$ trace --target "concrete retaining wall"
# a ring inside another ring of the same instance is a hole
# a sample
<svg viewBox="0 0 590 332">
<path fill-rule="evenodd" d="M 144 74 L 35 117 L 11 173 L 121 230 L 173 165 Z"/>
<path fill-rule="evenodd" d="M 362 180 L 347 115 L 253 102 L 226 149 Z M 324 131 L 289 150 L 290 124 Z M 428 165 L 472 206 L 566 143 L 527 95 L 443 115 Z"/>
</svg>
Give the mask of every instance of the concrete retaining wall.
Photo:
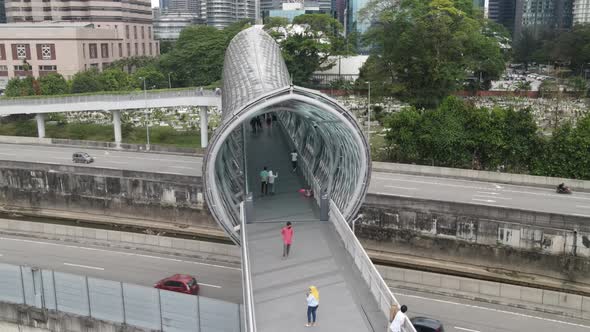
<svg viewBox="0 0 590 332">
<path fill-rule="evenodd" d="M 590 181 L 579 180 L 563 178 L 537 176 L 522 174 L 505 173 L 441 167 L 407 164 L 391 163 L 373 162 L 373 171 L 411 174 L 418 175 L 444 177 L 467 179 L 479 181 L 520 185 L 550 187 L 554 187 L 561 183 L 565 183 L 575 190 L 579 190 L 590 191 Z"/>
<path fill-rule="evenodd" d="M 377 269 L 389 285 L 400 285 L 404 288 L 410 289 L 415 288 L 441 294 L 510 305 L 517 307 L 525 307 L 533 309 L 572 316 L 586 319 L 590 319 L 590 297 L 553 291 L 473 279 L 445 275 L 439 274 L 378 265 Z"/>
<path fill-rule="evenodd" d="M 45 210 L 59 210 L 78 213 L 163 222 L 178 225 L 194 225 L 217 228 L 217 225 L 208 212 L 203 197 L 203 187 L 200 177 L 183 176 L 174 174 L 152 173 L 110 169 L 101 169 L 76 166 L 3 161 L 0 170 L 0 208 L 11 210 L 27 209 L 41 214 Z"/>
<path fill-rule="evenodd" d="M 590 225 L 587 218 L 487 206 L 377 195 L 368 195 L 362 210 L 364 217 L 357 229 L 357 234 L 367 249 L 428 258 L 525 273 L 590 284 Z"/>
<path fill-rule="evenodd" d="M 95 319 L 57 312 L 38 309 L 30 306 L 0 302 L 0 328 L 2 332 L 69 332 L 73 331 L 96 332 L 130 332 L 151 331 L 127 325 L 123 325 Z"/>
</svg>

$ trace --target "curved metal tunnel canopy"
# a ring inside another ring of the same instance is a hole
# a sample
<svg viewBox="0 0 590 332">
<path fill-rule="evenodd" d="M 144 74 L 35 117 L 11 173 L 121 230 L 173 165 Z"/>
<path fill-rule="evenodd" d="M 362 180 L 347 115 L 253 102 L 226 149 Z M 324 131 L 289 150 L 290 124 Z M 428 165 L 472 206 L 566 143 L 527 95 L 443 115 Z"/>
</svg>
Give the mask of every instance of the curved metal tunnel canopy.
<svg viewBox="0 0 590 332">
<path fill-rule="evenodd" d="M 225 230 L 235 243 L 239 243 L 239 235 L 233 228 L 239 224 L 239 204 L 253 188 L 248 188 L 246 177 L 248 173 L 247 138 L 248 124 L 254 116 L 270 112 L 276 114 L 277 124 L 289 146 L 287 150 L 296 149 L 299 155 L 299 167 L 308 185 L 317 193 L 325 189 L 347 219 L 351 219 L 358 211 L 368 189 L 370 170 L 370 159 L 368 143 L 352 114 L 334 100 L 316 91 L 288 85 L 289 76 L 278 46 L 274 40 L 259 27 L 253 27 L 239 33 L 230 44 L 225 56 L 223 87 L 223 120 L 213 135 L 204 159 L 203 174 L 206 201 L 215 219 Z M 286 156 L 273 156 L 280 159 Z"/>
</svg>

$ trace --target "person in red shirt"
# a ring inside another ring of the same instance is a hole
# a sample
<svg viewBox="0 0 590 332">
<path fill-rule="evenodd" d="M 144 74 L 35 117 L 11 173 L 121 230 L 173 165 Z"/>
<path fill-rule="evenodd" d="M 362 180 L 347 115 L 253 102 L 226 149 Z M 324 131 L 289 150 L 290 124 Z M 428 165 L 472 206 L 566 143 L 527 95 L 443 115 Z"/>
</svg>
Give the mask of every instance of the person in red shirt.
<svg viewBox="0 0 590 332">
<path fill-rule="evenodd" d="M 284 258 L 288 257 L 293 236 L 294 232 L 291 222 L 287 222 L 285 227 L 281 228 L 281 233 L 283 241 L 284 246 L 283 247 L 283 256 Z"/>
</svg>

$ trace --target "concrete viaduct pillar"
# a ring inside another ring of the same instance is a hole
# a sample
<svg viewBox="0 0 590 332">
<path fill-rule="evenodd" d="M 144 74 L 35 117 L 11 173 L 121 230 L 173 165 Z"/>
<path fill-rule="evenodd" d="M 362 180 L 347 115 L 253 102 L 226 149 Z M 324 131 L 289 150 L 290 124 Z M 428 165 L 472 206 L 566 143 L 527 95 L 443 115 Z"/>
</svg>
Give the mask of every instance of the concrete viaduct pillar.
<svg viewBox="0 0 590 332">
<path fill-rule="evenodd" d="M 116 146 L 119 148 L 122 141 L 121 117 L 121 111 L 119 110 L 113 110 L 112 113 L 113 119 L 114 135 Z"/>
<path fill-rule="evenodd" d="M 45 114 L 41 113 L 38 113 L 36 116 L 37 125 L 38 133 L 38 137 L 41 138 L 45 138 Z"/>
<path fill-rule="evenodd" d="M 208 108 L 206 107 L 200 107 L 200 122 L 201 142 L 201 146 L 202 148 L 206 148 L 208 144 Z"/>
</svg>

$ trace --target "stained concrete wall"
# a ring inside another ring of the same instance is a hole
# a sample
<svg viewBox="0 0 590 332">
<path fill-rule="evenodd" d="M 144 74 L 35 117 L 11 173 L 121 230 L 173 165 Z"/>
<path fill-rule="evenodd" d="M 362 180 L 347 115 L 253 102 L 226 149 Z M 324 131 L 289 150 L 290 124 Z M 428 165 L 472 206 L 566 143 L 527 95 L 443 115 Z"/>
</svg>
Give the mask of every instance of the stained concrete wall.
<svg viewBox="0 0 590 332">
<path fill-rule="evenodd" d="M 139 219 L 181 225 L 194 225 L 217 228 L 217 224 L 212 219 L 208 212 L 203 197 L 203 187 L 200 177 L 196 177 L 159 173 L 152 173 L 131 171 L 33 163 L 3 161 L 0 170 L 0 207 L 6 210 L 13 210 L 25 209 L 42 214 L 43 210 L 57 210 L 94 215 Z"/>
<path fill-rule="evenodd" d="M 587 218 L 478 205 L 427 200 L 379 195 L 368 195 L 361 212 L 365 215 L 356 232 L 366 249 L 370 249 L 388 252 L 475 265 L 540 275 L 590 284 L 590 224 Z"/>
<path fill-rule="evenodd" d="M 122 325 L 96 319 L 58 312 L 50 310 L 44 310 L 24 305 L 0 302 L 0 325 L 1 331 L 6 332 L 14 331 L 17 332 L 69 332 L 73 331 L 86 332 L 129 332 L 152 331 L 127 325 Z"/>
</svg>

